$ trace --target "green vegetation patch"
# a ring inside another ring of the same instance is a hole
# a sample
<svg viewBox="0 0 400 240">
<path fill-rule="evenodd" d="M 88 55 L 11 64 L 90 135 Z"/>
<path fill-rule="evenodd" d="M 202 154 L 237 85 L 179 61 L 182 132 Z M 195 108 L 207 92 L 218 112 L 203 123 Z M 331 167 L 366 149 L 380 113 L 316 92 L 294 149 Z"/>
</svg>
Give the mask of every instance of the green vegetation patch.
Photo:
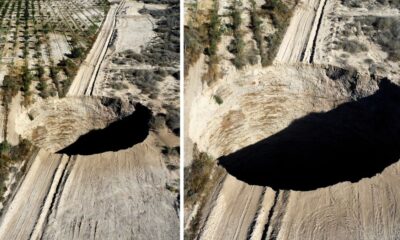
<svg viewBox="0 0 400 240">
<path fill-rule="evenodd" d="M 213 95 L 213 98 L 218 105 L 220 105 L 224 102 L 223 101 L 221 97 L 217 95 Z"/>
<path fill-rule="evenodd" d="M 185 232 L 185 239 L 195 239 L 197 235 L 197 232 L 200 228 L 203 213 L 203 209 L 206 202 L 212 194 L 211 193 L 214 188 L 224 175 L 224 170 L 216 165 L 216 161 L 211 156 L 204 152 L 200 152 L 195 144 L 193 148 L 193 160 L 192 164 L 184 169 L 185 176 L 184 183 L 185 208 L 192 208 L 195 204 L 199 204 L 197 212 L 193 219 L 191 220 L 189 228 Z"/>
<path fill-rule="evenodd" d="M 237 69 L 241 69 L 247 64 L 247 60 L 245 57 L 245 44 L 243 38 L 243 33 L 241 29 L 242 22 L 241 13 L 242 12 L 240 8 L 242 4 L 240 0 L 235 0 L 233 6 L 232 12 L 231 14 L 232 22 L 232 26 L 233 36 L 234 38 L 231 43 L 228 47 L 228 50 L 235 55 L 235 58 L 233 59 L 233 63 Z"/>
<path fill-rule="evenodd" d="M 277 53 L 291 19 L 294 7 L 290 8 L 284 3 L 279 0 L 266 0 L 265 3 L 259 11 L 254 0 L 250 0 L 251 4 L 250 18 L 251 20 L 250 27 L 253 32 L 255 42 L 256 41 L 259 53 L 261 58 L 261 62 L 262 66 L 267 66 L 271 65 Z M 266 36 L 262 36 L 262 30 L 261 26 L 263 18 L 269 18 L 271 21 L 275 29 L 275 32 Z"/>
<path fill-rule="evenodd" d="M 194 146 L 193 161 L 190 167 L 186 167 L 184 171 L 185 171 L 185 204 L 193 203 L 198 200 L 205 189 L 207 184 L 210 180 L 210 175 L 215 163 L 212 157 L 207 154 L 203 152 L 199 152 L 196 145 Z"/>
<path fill-rule="evenodd" d="M 0 142 L 0 201 L 4 201 L 3 196 L 6 190 L 5 182 L 10 172 L 10 168 L 12 164 L 21 161 L 25 160 L 29 156 L 33 149 L 32 144 L 27 140 L 21 140 L 19 144 L 15 146 L 13 146 L 6 141 Z"/>
</svg>

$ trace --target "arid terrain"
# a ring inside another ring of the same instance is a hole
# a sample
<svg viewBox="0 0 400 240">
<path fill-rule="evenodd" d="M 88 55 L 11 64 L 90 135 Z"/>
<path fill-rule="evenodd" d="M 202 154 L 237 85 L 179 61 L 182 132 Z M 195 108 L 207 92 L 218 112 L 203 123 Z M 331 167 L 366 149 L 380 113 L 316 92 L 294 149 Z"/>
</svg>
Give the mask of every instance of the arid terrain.
<svg viewBox="0 0 400 240">
<path fill-rule="evenodd" d="M 398 1 L 294 0 L 271 1 L 267 0 L 206 0 L 185 2 L 185 219 L 185 239 L 297 239 L 301 240 L 320 239 L 396 239 L 400 236 L 399 199 L 399 128 L 396 124 L 400 118 L 398 106 L 399 93 L 400 6 Z"/>
<path fill-rule="evenodd" d="M 0 239 L 177 239 L 179 234 L 179 5 L 177 1 L 160 2 L 123 0 L 119 1 L 105 1 L 89 0 L 85 1 L 63 0 L 53 1 L 31 0 L 0 0 L 0 11 L 2 23 L 1 48 L 2 111 L 1 158 L 2 210 L 0 220 Z"/>
</svg>

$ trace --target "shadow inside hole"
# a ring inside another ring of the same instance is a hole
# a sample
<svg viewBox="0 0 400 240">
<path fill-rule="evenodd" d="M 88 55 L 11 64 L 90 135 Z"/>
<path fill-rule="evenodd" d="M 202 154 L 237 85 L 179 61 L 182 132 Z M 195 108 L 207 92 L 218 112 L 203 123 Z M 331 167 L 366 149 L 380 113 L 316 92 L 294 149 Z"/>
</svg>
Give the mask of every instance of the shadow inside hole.
<svg viewBox="0 0 400 240">
<path fill-rule="evenodd" d="M 381 172 L 388 166 L 398 161 L 400 154 L 400 88 L 385 78 L 379 83 L 379 90 L 372 95 L 353 102 L 345 103 L 332 110 L 325 113 L 312 113 L 294 121 L 285 129 L 269 137 L 226 156 L 220 157 L 219 162 L 230 174 L 247 183 L 254 185 L 268 186 L 277 189 L 286 189 L 306 191 L 335 184 L 344 181 L 356 182 L 363 178 L 371 177 Z"/>
<path fill-rule="evenodd" d="M 58 153 L 70 155 L 89 155 L 101 153 L 109 151 L 117 151 L 129 148 L 136 144 L 143 142 L 149 134 L 149 123 L 152 117 L 151 111 L 147 108 L 139 103 L 135 104 L 135 112 L 128 116 L 118 121 L 112 123 L 106 128 L 98 130 L 93 130 L 86 134 L 78 138 L 76 142 L 61 150 Z"/>
</svg>

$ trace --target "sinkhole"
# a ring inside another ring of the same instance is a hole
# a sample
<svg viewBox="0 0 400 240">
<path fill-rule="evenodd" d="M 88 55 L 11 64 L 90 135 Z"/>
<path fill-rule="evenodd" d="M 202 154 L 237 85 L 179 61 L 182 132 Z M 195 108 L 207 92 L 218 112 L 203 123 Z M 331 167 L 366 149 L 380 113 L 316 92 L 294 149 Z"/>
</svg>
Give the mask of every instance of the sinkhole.
<svg viewBox="0 0 400 240">
<path fill-rule="evenodd" d="M 152 117 L 152 111 L 138 102 L 135 106 L 135 111 L 131 114 L 121 119 L 111 123 L 106 128 L 93 130 L 79 137 L 75 142 L 61 150 L 60 149 L 57 153 L 69 155 L 88 155 L 97 154 L 110 151 L 117 151 L 130 148 L 136 144 L 143 142 L 146 138 L 148 136 L 150 127 L 149 124 Z"/>
<path fill-rule="evenodd" d="M 383 78 L 379 84 L 379 90 L 370 96 L 342 104 L 328 112 L 314 113 L 309 114 L 292 122 L 288 127 L 277 133 L 256 143 L 225 156 L 220 157 L 218 161 L 229 173 L 238 179 L 252 185 L 270 186 L 274 189 L 282 189 L 306 191 L 328 186 L 346 181 L 357 182 L 363 178 L 372 177 L 381 172 L 390 165 L 398 161 L 400 157 L 400 87 Z"/>
</svg>

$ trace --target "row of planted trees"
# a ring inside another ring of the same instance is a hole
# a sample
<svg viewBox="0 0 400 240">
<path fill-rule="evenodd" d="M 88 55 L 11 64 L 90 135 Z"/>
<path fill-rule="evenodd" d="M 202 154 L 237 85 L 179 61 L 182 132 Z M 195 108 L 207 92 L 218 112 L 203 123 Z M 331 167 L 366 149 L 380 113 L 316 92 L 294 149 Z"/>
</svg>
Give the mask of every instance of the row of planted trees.
<svg viewBox="0 0 400 240">
<path fill-rule="evenodd" d="M 62 97 L 66 94 L 71 83 L 78 69 L 79 64 L 82 62 L 91 43 L 93 43 L 97 28 L 92 27 L 88 29 L 89 32 L 72 33 L 72 37 L 69 41 L 71 53 L 65 56 L 58 64 L 51 59 L 50 40 L 49 33 L 55 32 L 57 24 L 64 24 L 63 20 L 57 23 L 45 16 L 46 12 L 42 5 L 45 3 L 41 0 L 0 0 L 0 15 L 2 16 L 0 26 L 2 33 L 7 34 L 11 31 L 14 41 L 12 42 L 14 54 L 22 49 L 22 55 L 23 61 L 18 61 L 18 64 L 10 64 L 7 75 L 4 78 L 1 88 L 1 96 L 4 118 L 4 122 L 2 132 L 4 139 L 7 139 L 7 127 L 8 117 L 12 100 L 20 91 L 23 94 L 25 106 L 31 104 L 32 88 L 32 83 L 35 82 L 40 97 L 45 98 L 49 96 L 57 96 Z M 23 160 L 27 159 L 33 148 L 29 141 L 21 139 L 18 145 L 14 146 L 10 145 L 6 140 L 0 143 L 0 201 L 3 201 L 2 196 L 6 190 L 5 181 L 9 174 L 11 166 L 17 161 Z M 50 64 L 46 66 L 41 53 L 46 49 Z M 67 28 L 61 27 L 60 34 L 66 34 Z M 90 40 L 84 40 L 83 34 L 89 34 Z M 82 40 L 86 41 L 85 48 L 82 47 Z M 61 75 L 65 76 L 64 81 L 59 80 Z M 55 86 L 48 84 L 49 79 Z M 22 36 L 23 42 L 19 41 Z"/>
<path fill-rule="evenodd" d="M 272 64 L 284 35 L 289 24 L 293 9 L 288 7 L 285 3 L 280 0 L 267 0 L 259 7 L 254 0 L 249 0 L 251 7 L 249 10 L 250 20 L 250 28 L 253 33 L 253 38 L 256 43 L 256 48 L 249 52 L 245 52 L 246 44 L 243 39 L 244 33 L 242 28 L 243 22 L 241 15 L 243 11 L 241 0 L 234 0 L 231 9 L 230 15 L 232 22 L 229 26 L 224 26 L 221 22 L 221 16 L 218 15 L 218 2 L 214 1 L 211 9 L 210 9 L 207 17 L 209 21 L 205 24 L 200 24 L 196 23 L 196 15 L 202 12 L 197 9 L 197 5 L 193 5 L 193 18 L 189 22 L 185 29 L 185 60 L 185 73 L 187 73 L 189 66 L 195 62 L 201 53 L 208 55 L 208 70 L 203 79 L 209 82 L 215 81 L 218 77 L 218 67 L 219 59 L 217 53 L 217 47 L 223 33 L 228 32 L 232 33 L 233 39 L 227 49 L 236 56 L 232 61 L 235 66 L 239 69 L 243 68 L 247 63 L 256 64 L 258 61 L 256 56 L 260 54 L 262 66 L 268 66 Z M 263 33 L 263 22 L 271 22 L 275 30 L 273 33 L 267 34 Z"/>
<path fill-rule="evenodd" d="M 4 14 L 8 13 L 9 25 L 11 25 L 11 17 L 16 7 L 15 31 L 13 28 L 14 37 L 15 41 L 13 43 L 14 52 L 19 49 L 22 49 L 22 57 L 24 60 L 24 66 L 20 68 L 15 67 L 12 72 L 21 72 L 21 78 L 11 73 L 8 77 L 15 79 L 14 85 L 20 88 L 24 95 L 25 103 L 29 105 L 31 96 L 30 85 L 33 81 L 38 81 L 36 88 L 39 92 L 39 96 L 43 98 L 56 95 L 64 97 L 77 71 L 78 66 L 85 56 L 90 45 L 94 42 L 98 27 L 94 25 L 89 27 L 85 32 L 79 33 L 73 33 L 66 27 L 62 28 L 66 31 L 70 32 L 70 38 L 69 42 L 71 49 L 71 53 L 65 56 L 59 63 L 55 63 L 51 57 L 52 53 L 50 45 L 49 33 L 56 31 L 56 26 L 60 24 L 66 24 L 61 21 L 57 23 L 52 22 L 51 18 L 46 18 L 44 14 L 50 14 L 49 8 L 42 10 L 42 0 L 19 0 L 15 1 L 7 0 L 0 0 L 0 9 Z M 49 57 L 50 63 L 49 68 L 44 67 L 44 62 L 42 58 L 43 45 L 45 45 L 45 52 Z M 105 4 L 105 1 L 100 1 L 98 4 L 108 10 L 109 4 Z M 49 86 L 47 81 L 50 77 L 54 85 L 49 93 Z M 19 42 L 20 31 L 22 33 L 23 43 L 22 48 Z M 89 34 L 87 38 L 83 38 L 82 34 Z M 35 68 L 29 68 L 33 64 Z M 39 14 L 35 15 L 37 9 Z M 23 26 L 23 30 L 20 29 L 21 25 Z M 39 20 L 35 19 L 39 15 Z M 48 19 L 46 22 L 42 19 Z M 35 35 L 32 39 L 32 33 Z M 8 7 L 12 3 L 11 8 Z"/>
</svg>

